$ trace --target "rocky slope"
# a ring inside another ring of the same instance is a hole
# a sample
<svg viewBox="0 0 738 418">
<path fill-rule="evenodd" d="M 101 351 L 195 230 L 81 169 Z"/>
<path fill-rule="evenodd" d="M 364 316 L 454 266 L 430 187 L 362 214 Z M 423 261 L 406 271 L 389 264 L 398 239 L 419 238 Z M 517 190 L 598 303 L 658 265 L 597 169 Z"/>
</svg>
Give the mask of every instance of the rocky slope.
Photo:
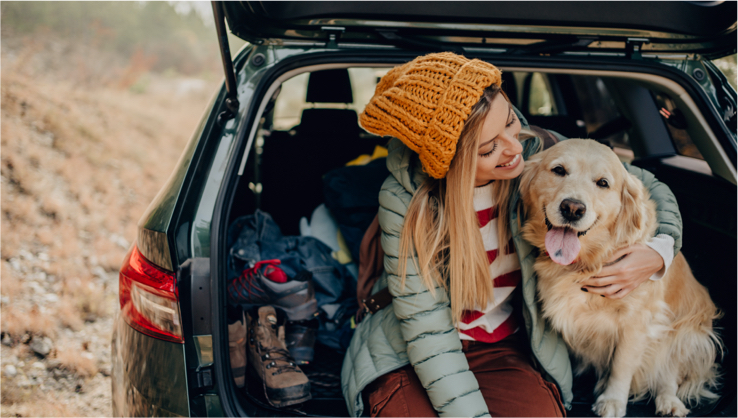
<svg viewBox="0 0 738 418">
<path fill-rule="evenodd" d="M 217 83 L 188 79 L 148 76 L 146 85 L 127 89 L 61 80 L 57 77 L 40 77 L 38 71 L 28 71 L 29 61 L 21 51 L 4 49 L 2 59 L 1 173 L 0 177 L 1 207 L 1 325 L 0 366 L 2 393 L 1 416 L 110 416 L 110 339 L 117 308 L 117 271 L 136 234 L 136 222 L 172 170 Z"/>
</svg>

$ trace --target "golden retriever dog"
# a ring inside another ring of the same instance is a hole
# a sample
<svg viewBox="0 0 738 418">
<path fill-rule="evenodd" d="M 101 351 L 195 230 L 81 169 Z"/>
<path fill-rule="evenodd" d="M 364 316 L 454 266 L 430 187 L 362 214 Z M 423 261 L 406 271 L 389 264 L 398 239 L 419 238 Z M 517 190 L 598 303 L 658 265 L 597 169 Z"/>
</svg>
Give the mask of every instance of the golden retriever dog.
<svg viewBox="0 0 738 418">
<path fill-rule="evenodd" d="M 625 415 L 628 400 L 655 397 L 656 412 L 661 415 L 686 416 L 689 411 L 685 405 L 698 403 L 701 398 L 716 398 L 709 388 L 715 387 L 718 376 L 715 360 L 721 346 L 711 326 L 719 314 L 706 289 L 694 277 L 680 252 L 660 280 L 648 280 L 621 299 L 612 299 L 581 291 L 581 282 L 597 274 L 617 250 L 638 243 L 645 243 L 656 233 L 656 208 L 642 183 L 625 169 L 611 149 L 593 140 L 572 139 L 561 142 L 527 161 L 520 186 L 526 213 L 522 236 L 540 250 L 535 266 L 543 315 L 561 335 L 578 361 L 577 374 L 593 367 L 598 377 L 594 412 L 601 416 L 621 417 Z"/>
</svg>

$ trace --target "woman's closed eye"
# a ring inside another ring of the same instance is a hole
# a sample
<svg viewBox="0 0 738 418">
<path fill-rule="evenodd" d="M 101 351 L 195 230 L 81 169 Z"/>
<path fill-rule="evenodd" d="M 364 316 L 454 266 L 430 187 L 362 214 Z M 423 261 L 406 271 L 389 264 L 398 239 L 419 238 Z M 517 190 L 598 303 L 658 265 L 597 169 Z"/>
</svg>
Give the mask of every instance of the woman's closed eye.
<svg viewBox="0 0 738 418">
<path fill-rule="evenodd" d="M 488 157 L 492 154 L 493 154 L 497 147 L 497 141 L 496 139 L 493 143 L 493 147 L 492 148 L 489 152 L 482 154 L 479 155 L 482 157 Z"/>
<path fill-rule="evenodd" d="M 497 147 L 498 143 L 497 139 L 493 139 L 493 148 L 488 152 L 479 155 L 482 157 L 488 157 L 494 153 Z M 506 124 L 505 129 L 509 128 L 518 120 L 516 116 L 512 111 L 512 109 L 510 109 L 510 121 Z"/>
</svg>

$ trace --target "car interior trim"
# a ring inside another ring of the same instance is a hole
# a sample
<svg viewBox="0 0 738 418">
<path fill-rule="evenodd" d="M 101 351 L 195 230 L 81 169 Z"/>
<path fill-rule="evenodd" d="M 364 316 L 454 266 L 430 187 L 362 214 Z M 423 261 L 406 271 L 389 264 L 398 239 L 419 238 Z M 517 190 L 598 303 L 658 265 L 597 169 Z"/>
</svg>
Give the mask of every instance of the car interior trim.
<svg viewBox="0 0 738 418">
<path fill-rule="evenodd" d="M 684 114 L 690 114 L 697 119 L 696 123 L 691 125 L 697 128 L 691 128 L 700 133 L 692 136 L 696 144 L 702 144 L 701 138 L 706 138 L 710 144 L 709 151 L 719 154 L 720 166 L 711 166 L 712 172 L 736 185 L 736 169 L 714 133 L 709 129 L 703 128 L 709 125 L 704 116 L 686 90 L 679 84 L 664 77 L 651 74 L 600 70 L 571 70 L 538 68 L 532 69 L 524 67 L 505 67 L 509 71 L 534 71 L 552 74 L 563 74 L 607 77 L 639 81 L 650 87 L 658 87 L 662 90 L 672 93 L 674 100 L 690 110 Z"/>
<path fill-rule="evenodd" d="M 663 164 L 678 168 L 682 168 L 709 176 L 713 176 L 712 170 L 711 170 L 709 165 L 706 161 L 679 155 L 675 155 L 675 156 L 664 158 L 661 161 Z"/>
<path fill-rule="evenodd" d="M 552 74 L 562 74 L 595 76 L 638 81 L 644 83 L 649 87 L 656 86 L 671 93 L 681 104 L 690 110 L 690 114 L 697 118 L 698 123 L 690 125 L 698 127 L 693 129 L 698 130 L 700 134 L 694 136 L 695 142 L 701 144 L 700 138 L 707 138 L 710 144 L 708 152 L 717 152 L 720 156 L 721 166 L 711 167 L 711 172 L 716 174 L 736 185 L 736 168 L 730 163 L 730 159 L 719 144 L 718 140 L 712 130 L 702 128 L 708 125 L 706 120 L 692 99 L 683 87 L 673 81 L 657 75 L 640 73 L 628 73 L 616 71 L 596 70 L 571 70 L 544 68 L 514 67 L 500 67 L 505 71 L 538 72 Z M 336 63 L 334 64 L 319 64 L 300 68 L 288 71 L 279 76 L 270 86 L 261 103 L 257 112 L 257 116 L 255 120 L 259 120 L 276 90 L 286 80 L 303 73 L 328 69 L 354 67 L 389 67 L 393 65 Z M 250 149 L 255 138 L 258 124 L 254 124 L 251 128 L 248 141 L 239 166 L 238 175 L 243 176 Z"/>
<path fill-rule="evenodd" d="M 264 95 L 257 112 L 255 120 L 260 120 L 269 102 L 276 91 L 281 85 L 285 81 L 293 77 L 304 73 L 322 70 L 346 68 L 351 67 L 368 67 L 373 68 L 388 67 L 392 67 L 394 64 L 386 65 L 360 64 L 350 64 L 340 63 L 338 64 L 321 64 L 303 67 L 298 68 L 284 73 L 274 80 Z M 238 172 L 238 176 L 242 176 L 244 172 L 250 150 L 258 128 L 258 124 L 254 124 L 251 129 L 246 147 L 239 166 Z"/>
</svg>

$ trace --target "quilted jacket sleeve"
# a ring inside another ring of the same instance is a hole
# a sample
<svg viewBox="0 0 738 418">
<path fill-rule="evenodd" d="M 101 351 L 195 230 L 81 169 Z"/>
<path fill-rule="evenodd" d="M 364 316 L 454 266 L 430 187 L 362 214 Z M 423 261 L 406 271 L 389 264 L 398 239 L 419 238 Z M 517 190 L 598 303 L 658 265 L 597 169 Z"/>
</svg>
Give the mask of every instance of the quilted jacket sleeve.
<svg viewBox="0 0 738 418">
<path fill-rule="evenodd" d="M 682 219 L 679 210 L 678 204 L 674 195 L 667 185 L 657 180 L 653 174 L 648 171 L 629 164 L 623 164 L 629 173 L 634 175 L 640 180 L 649 191 L 651 198 L 657 205 L 657 219 L 658 225 L 656 235 L 663 234 L 671 236 L 674 240 L 674 256 L 678 253 L 682 245 Z"/>
<path fill-rule="evenodd" d="M 435 296 L 426 288 L 416 270 L 412 260 L 408 259 L 405 285 L 401 286 L 398 258 L 400 235 L 411 196 L 394 178 L 390 177 L 384 184 L 379 195 L 379 222 L 382 229 L 382 245 L 385 253 L 384 266 L 387 273 L 389 289 L 394 298 L 391 306 L 400 323 L 402 337 L 407 343 L 407 355 L 439 416 L 490 416 L 475 377 L 469 368 L 458 334 L 452 322 L 448 296 L 443 288 L 435 288 Z"/>
</svg>

